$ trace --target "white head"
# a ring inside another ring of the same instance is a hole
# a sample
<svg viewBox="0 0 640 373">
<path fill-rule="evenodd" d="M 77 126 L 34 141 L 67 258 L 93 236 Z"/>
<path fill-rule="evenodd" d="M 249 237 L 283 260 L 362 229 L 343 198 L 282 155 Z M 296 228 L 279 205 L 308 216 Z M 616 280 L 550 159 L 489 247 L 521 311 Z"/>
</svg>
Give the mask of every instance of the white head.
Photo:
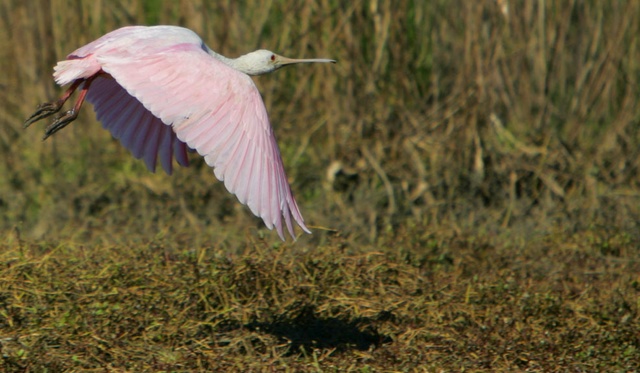
<svg viewBox="0 0 640 373">
<path fill-rule="evenodd" d="M 335 60 L 327 59 L 293 59 L 281 56 L 267 50 L 258 50 L 231 60 L 230 66 L 249 75 L 258 75 L 272 72 L 284 66 L 299 63 L 335 63 Z"/>
</svg>

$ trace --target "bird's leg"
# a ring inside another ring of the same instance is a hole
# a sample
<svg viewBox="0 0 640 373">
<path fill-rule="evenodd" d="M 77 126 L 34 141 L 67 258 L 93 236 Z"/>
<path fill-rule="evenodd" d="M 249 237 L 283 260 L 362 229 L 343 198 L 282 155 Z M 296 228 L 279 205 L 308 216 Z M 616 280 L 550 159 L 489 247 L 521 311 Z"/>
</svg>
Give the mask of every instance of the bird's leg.
<svg viewBox="0 0 640 373">
<path fill-rule="evenodd" d="M 58 112 L 73 93 L 77 88 L 84 80 L 76 80 L 64 94 L 57 100 L 53 102 L 45 103 L 38 105 L 36 110 L 24 123 L 23 127 L 26 128 L 35 122 L 41 119 L 45 118 Z"/>
<path fill-rule="evenodd" d="M 76 119 L 78 115 L 79 111 L 83 104 L 89 89 L 92 82 L 95 77 L 95 75 L 85 80 L 78 98 L 73 108 L 62 115 L 56 118 L 53 123 L 46 127 L 44 136 L 42 140 L 45 140 L 50 136 L 63 128 Z M 66 94 L 63 95 L 63 99 Z"/>
</svg>

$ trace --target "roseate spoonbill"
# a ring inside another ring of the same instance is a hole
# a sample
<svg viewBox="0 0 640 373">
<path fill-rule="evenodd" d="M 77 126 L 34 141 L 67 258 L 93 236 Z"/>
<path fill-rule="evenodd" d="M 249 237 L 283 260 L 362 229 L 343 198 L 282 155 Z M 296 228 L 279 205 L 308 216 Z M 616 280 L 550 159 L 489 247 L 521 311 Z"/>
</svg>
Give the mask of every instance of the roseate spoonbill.
<svg viewBox="0 0 640 373">
<path fill-rule="evenodd" d="M 69 89 L 56 101 L 39 105 L 36 111 L 25 121 L 24 126 L 57 113 L 75 90 L 80 89 L 79 96 L 72 109 L 57 117 L 45 130 L 44 140 L 75 120 L 85 99 L 93 104 L 97 119 L 137 158 L 143 158 L 149 170 L 154 171 L 158 160 L 167 173 L 171 175 L 173 158 L 182 166 L 188 166 L 187 150 L 192 149 L 204 157 L 218 179 L 270 229 L 275 228 L 284 241 L 283 224 L 294 238 L 293 219 L 302 230 L 309 233 L 290 188 L 276 141 L 261 95 L 249 75 L 258 75 L 271 72 L 289 64 L 319 62 L 336 62 L 329 59 L 290 59 L 266 50 L 258 50 L 232 60 L 214 52 L 191 30 L 174 26 L 131 26 L 115 30 L 76 50 L 55 65 L 53 77 L 60 86 L 71 84 Z"/>
</svg>

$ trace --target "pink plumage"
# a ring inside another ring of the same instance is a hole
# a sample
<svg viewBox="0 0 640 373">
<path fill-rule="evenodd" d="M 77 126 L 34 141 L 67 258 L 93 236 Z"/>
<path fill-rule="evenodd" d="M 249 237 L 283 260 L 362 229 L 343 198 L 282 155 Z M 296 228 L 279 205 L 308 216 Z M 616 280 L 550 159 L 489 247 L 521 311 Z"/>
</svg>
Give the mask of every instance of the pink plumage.
<svg viewBox="0 0 640 373">
<path fill-rule="evenodd" d="M 73 84 L 70 89 L 56 104 L 44 104 L 24 124 L 30 124 L 58 111 L 71 93 L 80 85 L 82 89 L 77 105 L 47 128 L 46 137 L 73 121 L 84 98 L 93 104 L 98 120 L 137 158 L 142 158 L 149 169 L 154 171 L 158 162 L 167 173 L 171 174 L 174 157 L 181 166 L 188 166 L 187 150 L 194 149 L 213 168 L 215 176 L 270 229 L 275 229 L 284 241 L 283 225 L 294 236 L 293 222 L 310 234 L 289 186 L 276 140 L 261 96 L 248 74 L 255 75 L 270 72 L 288 64 L 303 62 L 336 62 L 324 59 L 292 60 L 262 49 L 235 59 L 228 59 L 210 50 L 194 32 L 176 26 L 132 26 L 116 30 L 76 50 L 55 67 L 54 78 L 59 85 Z"/>
</svg>

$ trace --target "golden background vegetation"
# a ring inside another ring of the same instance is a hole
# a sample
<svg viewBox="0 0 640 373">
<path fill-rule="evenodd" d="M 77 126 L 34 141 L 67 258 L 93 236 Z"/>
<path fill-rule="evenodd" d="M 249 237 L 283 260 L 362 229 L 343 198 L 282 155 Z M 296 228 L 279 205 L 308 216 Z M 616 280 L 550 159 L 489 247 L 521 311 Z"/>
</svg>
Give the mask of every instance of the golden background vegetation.
<svg viewBox="0 0 640 373">
<path fill-rule="evenodd" d="M 2 339 L 4 366 L 7 370 L 50 369 L 180 370 L 193 369 L 265 370 L 272 365 L 282 370 L 433 371 L 442 368 L 473 371 L 554 370 L 570 366 L 578 370 L 637 369 L 638 329 L 640 186 L 640 48 L 640 1 L 464 1 L 204 1 L 163 1 L 1 0 L 0 5 L 0 232 L 4 267 L 0 276 L 0 329 L 16 337 Z M 118 27 L 134 24 L 169 24 L 185 26 L 197 32 L 210 48 L 231 58 L 262 47 L 289 57 L 324 57 L 339 60 L 335 66 L 297 66 L 255 78 L 274 126 L 292 188 L 313 235 L 301 235 L 296 243 L 282 243 L 226 191 L 199 157 L 192 155 L 190 168 L 174 170 L 174 175 L 152 174 L 102 128 L 88 104 L 74 123 L 46 141 L 40 141 L 44 122 L 23 130 L 22 124 L 40 102 L 53 100 L 64 90 L 51 79 L 52 67 L 73 50 Z"/>
<path fill-rule="evenodd" d="M 307 221 L 362 242 L 374 242 L 380 231 L 397 231 L 408 223 L 455 230 L 509 227 L 527 232 L 533 229 L 548 230 L 560 222 L 567 227 L 604 223 L 637 228 L 640 219 L 638 95 L 638 5 L 634 2 L 540 2 L 516 2 L 505 15 L 496 2 L 406 2 L 375 1 L 344 4 L 329 1 L 283 2 L 132 1 L 128 2 L 51 1 L 35 2 L 3 1 L 2 6 L 2 109 L 0 183 L 3 230 L 17 227 L 33 238 L 90 237 L 95 228 L 130 234 L 147 234 L 147 229 L 178 231 L 216 226 L 215 235 L 262 225 L 228 195 L 196 156 L 194 169 L 180 170 L 172 177 L 148 174 L 140 161 L 134 160 L 96 122 L 89 104 L 72 127 L 43 143 L 35 127 L 23 132 L 20 125 L 39 103 L 56 98 L 62 91 L 51 79 L 52 66 L 76 48 L 120 26 L 134 24 L 177 24 L 196 30 L 214 51 L 233 57 L 263 47 L 294 57 L 333 57 L 340 62 L 334 66 L 298 66 L 256 79 L 266 102 L 283 154 L 288 174 Z M 324 234 L 316 229 L 316 241 Z"/>
</svg>

